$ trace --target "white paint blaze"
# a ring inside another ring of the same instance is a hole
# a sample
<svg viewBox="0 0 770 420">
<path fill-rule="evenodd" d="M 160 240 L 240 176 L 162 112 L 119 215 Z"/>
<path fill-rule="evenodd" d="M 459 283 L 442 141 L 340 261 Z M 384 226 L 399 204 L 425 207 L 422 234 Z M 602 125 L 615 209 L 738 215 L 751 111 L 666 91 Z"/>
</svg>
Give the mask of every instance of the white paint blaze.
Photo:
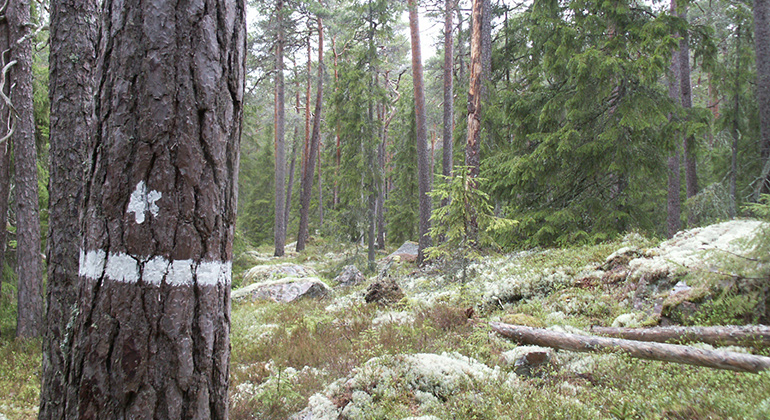
<svg viewBox="0 0 770 420">
<path fill-rule="evenodd" d="M 160 256 L 156 256 L 145 262 L 143 266 L 142 278 L 145 283 L 154 286 L 160 286 L 167 274 L 169 269 L 169 261 Z"/>
<path fill-rule="evenodd" d="M 148 210 L 156 218 L 159 212 L 159 208 L 156 203 L 162 196 L 160 192 L 152 190 L 148 191 L 144 181 L 140 181 L 131 195 L 127 209 L 129 213 L 133 212 L 135 216 L 135 220 L 137 224 L 142 224 L 145 220 L 145 214 Z"/>
<path fill-rule="evenodd" d="M 79 275 L 92 280 L 98 280 L 103 277 L 113 281 L 124 283 L 138 283 L 140 278 L 144 284 L 156 287 L 160 287 L 164 283 L 171 286 L 191 286 L 195 284 L 199 286 L 230 286 L 232 281 L 232 262 L 203 261 L 197 264 L 190 259 L 170 261 L 161 256 L 155 256 L 150 258 L 122 253 L 110 253 L 108 257 L 106 252 L 102 250 L 97 250 L 85 252 L 81 249 Z"/>
<path fill-rule="evenodd" d="M 166 277 L 166 283 L 173 286 L 190 286 L 193 282 L 193 267 L 192 260 L 176 260 L 171 263 L 169 271 Z"/>
<path fill-rule="evenodd" d="M 93 280 L 97 280 L 103 275 L 106 258 L 106 253 L 102 250 L 93 250 L 86 253 L 81 248 L 79 263 L 79 276 Z"/>
<path fill-rule="evenodd" d="M 121 253 L 110 253 L 106 265 L 104 272 L 109 279 L 120 282 L 131 283 L 136 283 L 139 279 L 139 264 L 136 258 L 127 254 Z"/>
<path fill-rule="evenodd" d="M 196 281 L 199 286 L 214 286 L 219 284 L 226 285 L 230 285 L 231 281 L 232 263 L 208 262 L 201 262 L 196 269 Z"/>
</svg>

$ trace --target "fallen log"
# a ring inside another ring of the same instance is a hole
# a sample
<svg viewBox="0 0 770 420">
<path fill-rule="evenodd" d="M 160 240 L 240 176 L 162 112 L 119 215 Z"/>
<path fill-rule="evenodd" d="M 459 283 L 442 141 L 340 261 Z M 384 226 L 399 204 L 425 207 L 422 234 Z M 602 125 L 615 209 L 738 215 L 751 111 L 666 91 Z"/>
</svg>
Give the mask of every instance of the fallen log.
<svg viewBox="0 0 770 420">
<path fill-rule="evenodd" d="M 682 327 L 678 326 L 666 327 L 638 328 L 620 328 L 595 326 L 591 328 L 592 332 L 601 335 L 639 341 L 683 343 L 692 342 L 700 342 L 718 346 L 727 346 L 732 345 L 743 346 L 766 347 L 770 346 L 770 327 L 764 326 L 732 326 L 710 327 Z"/>
<path fill-rule="evenodd" d="M 612 352 L 616 351 L 625 353 L 632 357 L 645 359 L 687 364 L 743 372 L 758 373 L 764 370 L 770 369 L 770 357 L 766 357 L 726 351 L 713 351 L 698 349 L 693 347 L 671 344 L 642 342 L 630 340 L 563 333 L 543 329 L 512 325 L 496 322 L 490 322 L 492 330 L 507 338 L 523 344 L 535 345 L 579 352 Z"/>
</svg>

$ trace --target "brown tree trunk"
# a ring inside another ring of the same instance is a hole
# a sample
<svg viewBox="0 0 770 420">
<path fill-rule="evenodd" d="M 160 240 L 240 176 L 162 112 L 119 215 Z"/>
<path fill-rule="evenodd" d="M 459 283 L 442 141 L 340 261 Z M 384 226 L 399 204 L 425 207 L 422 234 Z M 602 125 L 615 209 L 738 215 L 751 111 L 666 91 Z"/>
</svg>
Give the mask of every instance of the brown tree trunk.
<svg viewBox="0 0 770 420">
<path fill-rule="evenodd" d="M 765 347 L 770 346 L 770 326 L 732 326 L 710 327 L 664 327 L 642 328 L 616 328 L 595 326 L 591 328 L 592 333 L 638 341 L 667 342 L 677 343 L 700 342 L 718 346 L 752 346 Z"/>
<path fill-rule="evenodd" d="M 472 12 L 470 78 L 468 100 L 467 137 L 465 155 L 465 165 L 469 167 L 469 176 L 471 180 L 470 188 L 476 188 L 475 179 L 479 176 L 480 165 L 481 119 L 481 112 L 483 92 L 483 36 L 482 32 L 483 26 L 483 4 L 485 0 L 473 0 Z M 478 228 L 475 209 L 467 209 L 470 215 L 467 228 L 468 240 L 472 246 L 477 242 Z"/>
<path fill-rule="evenodd" d="M 59 0 L 51 2 L 49 77 L 49 96 L 51 105 L 49 142 L 50 146 L 49 212 L 46 331 L 43 347 L 43 373 L 40 404 L 39 419 L 64 419 L 64 381 L 69 371 L 68 362 L 70 342 L 67 338 L 67 326 L 70 322 L 75 307 L 79 265 L 79 251 L 75 244 L 79 244 L 81 238 L 79 216 L 83 195 L 85 154 L 91 140 L 94 107 L 93 94 L 93 83 L 97 37 L 96 21 L 98 6 L 97 0 Z"/>
<path fill-rule="evenodd" d="M 308 154 L 306 168 L 303 172 L 300 188 L 301 192 L 300 201 L 300 215 L 299 230 L 296 249 L 298 252 L 304 250 L 309 234 L 309 213 L 310 203 L 312 196 L 312 187 L 314 171 L 314 166 L 320 143 L 321 116 L 323 96 L 323 74 L 324 70 L 323 55 L 323 27 L 321 18 L 318 18 L 318 29 L 319 33 L 318 46 L 318 78 L 316 102 L 314 111 L 313 120 L 312 136 L 310 140 L 310 146 Z"/>
<path fill-rule="evenodd" d="M 285 252 L 286 231 L 285 202 L 286 161 L 285 150 L 285 127 L 284 68 L 284 45 L 285 41 L 283 27 L 283 0 L 276 0 L 276 14 L 277 36 L 275 47 L 275 101 L 274 105 L 275 111 L 275 224 L 274 232 L 275 256 L 283 256 Z"/>
<path fill-rule="evenodd" d="M 455 0 L 445 0 L 444 43 L 443 93 L 443 128 L 442 173 L 444 177 L 448 178 L 452 175 L 453 161 L 453 139 L 454 117 L 454 102 L 453 97 L 454 93 L 453 84 L 454 79 L 453 70 L 454 65 L 453 54 L 453 32 L 454 10 L 456 6 Z M 443 199 L 441 205 L 445 206 L 449 204 L 449 198 Z"/>
<path fill-rule="evenodd" d="M 29 0 L 17 0 L 10 3 L 6 12 L 12 41 L 11 60 L 18 61 L 11 71 L 15 86 L 12 93 L 12 101 L 18 113 L 15 132 L 13 136 L 16 186 L 17 248 L 18 303 L 17 337 L 36 337 L 41 335 L 44 329 L 43 320 L 42 269 L 40 242 L 40 228 L 34 118 L 33 114 L 31 17 Z"/>
<path fill-rule="evenodd" d="M 668 184 L 667 207 L 667 234 L 668 238 L 673 237 L 681 228 L 681 210 L 680 189 L 681 189 L 680 168 L 679 135 L 677 131 L 674 135 L 678 138 L 674 142 L 674 150 L 669 153 L 668 162 Z M 680 53 L 675 49 L 672 53 L 670 72 L 668 79 L 668 89 L 669 97 L 677 104 L 681 104 L 680 83 L 681 78 L 680 63 Z M 671 0 L 670 5 L 671 14 L 676 13 L 676 0 Z M 671 115 L 670 119 L 675 116 Z"/>
<path fill-rule="evenodd" d="M 289 177 L 288 181 L 286 197 L 285 214 L 285 226 L 289 227 L 288 226 L 290 215 L 291 202 L 294 182 L 295 170 L 296 166 L 297 144 L 299 137 L 298 127 L 295 126 L 294 135 L 294 139 L 292 147 L 292 152 L 290 164 L 289 169 Z"/>
<path fill-rule="evenodd" d="M 456 10 L 458 18 L 457 41 L 457 80 L 459 84 L 465 83 L 465 51 L 464 47 L 465 45 L 465 41 L 463 37 L 463 24 L 462 11 L 460 7 L 458 1 L 458 6 Z"/>
<path fill-rule="evenodd" d="M 491 30 L 492 30 L 491 21 L 492 17 L 491 0 L 482 0 L 481 29 L 481 61 L 482 65 L 481 82 L 481 94 L 482 102 L 486 102 L 488 98 L 488 84 L 491 78 L 491 49 L 492 41 Z"/>
<path fill-rule="evenodd" d="M 731 164 L 729 193 L 732 202 L 730 206 L 729 213 L 730 218 L 735 218 L 737 211 L 737 161 L 739 130 L 739 122 L 738 118 L 739 114 L 740 98 L 739 90 L 740 90 L 740 53 L 741 31 L 741 26 L 736 27 L 736 61 L 734 87 L 733 116 L 731 131 L 732 140 L 731 151 Z"/>
<path fill-rule="evenodd" d="M 431 207 L 431 199 L 428 195 L 431 189 L 431 175 L 432 171 L 429 165 L 427 138 L 427 121 L 425 112 L 425 95 L 424 90 L 423 67 L 421 59 L 421 52 L 417 0 L 409 0 L 408 2 L 411 43 L 413 80 L 415 101 L 416 131 L 416 144 L 418 165 L 419 225 L 418 259 L 420 265 L 424 260 L 424 250 L 429 247 L 431 242 L 429 234 Z"/>
<path fill-rule="evenodd" d="M 11 132 L 10 127 L 15 123 L 9 107 L 5 105 L 5 100 L 0 100 L 0 214 L 0 270 L 3 269 L 5 262 L 6 240 L 6 231 L 10 184 L 10 166 Z M 10 42 L 10 37 L 7 19 L 0 19 L 0 70 L 5 67 L 9 60 Z M 8 73 L 4 77 L 0 73 L 0 86 L 2 90 L 2 95 L 7 98 L 10 94 L 11 81 Z M 7 9 L 7 3 L 5 8 L 0 10 L 0 15 L 4 15 Z M 2 289 L 2 277 L 0 274 L 0 293 Z"/>
<path fill-rule="evenodd" d="M 757 71 L 757 87 L 756 92 L 759 113 L 760 133 L 760 154 L 763 164 L 763 171 L 756 187 L 755 200 L 758 200 L 760 193 L 770 193 L 770 176 L 764 168 L 770 168 L 768 164 L 770 160 L 770 0 L 754 0 L 753 14 L 754 18 L 754 27 L 755 51 Z"/>
<path fill-rule="evenodd" d="M 237 175 L 245 66 L 245 0 L 230 0 L 184 3 L 144 0 L 129 2 L 104 0 L 97 78 L 95 137 L 89 160 L 86 186 L 77 317 L 74 323 L 72 361 L 67 381 L 66 414 L 71 419 L 222 419 L 228 418 L 228 385 L 230 297 L 234 229 L 237 200 Z"/>
<path fill-rule="evenodd" d="M 690 77 L 689 48 L 689 37 L 686 31 L 680 40 L 679 59 L 681 81 L 680 90 L 683 108 L 688 109 L 692 109 L 692 93 Z M 684 157 L 685 173 L 686 193 L 688 199 L 698 194 L 698 185 L 696 165 L 696 142 L 695 137 L 691 135 L 686 135 L 684 141 Z M 688 224 L 691 228 L 697 223 L 694 212 L 690 211 L 688 214 Z M 686 9 L 680 14 L 681 19 L 687 20 L 687 12 Z"/>
<path fill-rule="evenodd" d="M 491 322 L 492 330 L 519 343 L 549 347 L 579 352 L 597 352 L 620 351 L 632 357 L 645 359 L 679 363 L 744 372 L 757 373 L 770 369 L 770 357 L 749 355 L 741 353 L 722 351 L 711 351 L 680 345 L 644 342 L 620 339 L 578 335 L 558 332 L 542 329 Z"/>
</svg>

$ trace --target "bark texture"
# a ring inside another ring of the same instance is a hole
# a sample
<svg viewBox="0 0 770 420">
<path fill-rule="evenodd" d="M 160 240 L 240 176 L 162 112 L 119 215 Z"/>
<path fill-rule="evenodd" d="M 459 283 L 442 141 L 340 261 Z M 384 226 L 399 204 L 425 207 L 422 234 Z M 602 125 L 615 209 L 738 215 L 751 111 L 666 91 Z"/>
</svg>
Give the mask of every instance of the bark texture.
<svg viewBox="0 0 770 420">
<path fill-rule="evenodd" d="M 10 2 L 6 13 L 12 42 L 11 59 L 18 61 L 12 70 L 12 78 L 15 86 L 12 93 L 12 101 L 18 113 L 15 132 L 13 136 L 16 186 L 17 244 L 18 313 L 16 334 L 20 337 L 36 337 L 42 335 L 43 328 L 42 264 L 40 250 L 40 231 L 35 133 L 33 110 L 31 17 L 29 0 L 16 0 Z"/>
<path fill-rule="evenodd" d="M 307 159 L 300 185 L 300 217 L 298 238 L 296 248 L 298 252 L 304 250 L 309 234 L 309 218 L 310 204 L 312 196 L 312 186 L 316 160 L 316 156 L 319 152 L 321 123 L 321 117 L 323 97 L 323 75 L 324 71 L 323 54 L 323 28 L 321 19 L 319 17 L 318 22 L 319 35 L 318 56 L 319 60 L 318 67 L 318 80 L 316 101 L 313 118 L 312 135 L 311 135 Z"/>
<path fill-rule="evenodd" d="M 0 139 L 3 139 L 0 145 L 0 270 L 4 265 L 5 261 L 6 239 L 6 230 L 10 184 L 10 150 L 11 146 L 10 131 L 12 117 L 8 106 L 6 106 L 5 101 L 0 101 Z M 0 64 L 3 68 L 7 64 L 10 58 L 10 37 L 7 19 L 0 19 Z M 9 96 L 11 82 L 8 74 L 1 82 L 3 94 L 7 97 Z M 5 14 L 6 9 L 0 9 L 0 16 Z M 2 276 L 0 276 L 0 292 L 2 289 Z"/>
<path fill-rule="evenodd" d="M 680 41 L 679 57 L 680 77 L 680 89 L 682 106 L 686 109 L 692 109 L 692 90 L 690 76 L 690 70 L 689 37 L 685 31 Z M 687 135 L 684 140 L 684 157 L 685 173 L 686 193 L 688 199 L 694 196 L 698 193 L 698 188 L 696 156 L 696 141 L 694 135 Z M 691 227 L 696 225 L 695 214 L 689 211 L 688 216 L 688 225 Z M 680 18 L 687 20 L 687 12 L 686 9 L 680 13 Z"/>
<path fill-rule="evenodd" d="M 479 174 L 480 170 L 481 117 L 481 110 L 484 93 L 483 88 L 484 68 L 482 24 L 483 18 L 484 0 L 473 0 L 471 26 L 471 47 L 468 101 L 467 136 L 465 155 L 465 165 L 469 167 L 468 173 L 472 183 L 471 188 L 476 188 L 475 181 Z M 467 229 L 469 242 L 473 245 L 476 241 L 478 234 L 478 228 L 475 209 L 467 209 L 470 214 L 470 218 Z"/>
<path fill-rule="evenodd" d="M 159 0 L 103 1 L 97 72 L 95 139 L 88 161 L 77 317 L 74 325 L 71 369 L 67 383 L 65 413 L 71 419 L 226 419 L 228 415 L 228 376 L 232 247 L 237 200 L 237 173 L 243 97 L 245 41 L 245 0 L 210 0 L 179 3 Z"/>
<path fill-rule="evenodd" d="M 710 351 L 687 346 L 669 344 L 641 342 L 638 341 L 563 333 L 542 329 L 491 322 L 492 330 L 508 338 L 523 344 L 535 345 L 580 352 L 596 352 L 619 351 L 636 358 L 694 365 L 743 372 L 757 373 L 770 369 L 770 357 L 758 356 L 726 351 Z"/>
<path fill-rule="evenodd" d="M 672 238 L 681 228 L 681 206 L 680 191 L 681 187 L 680 172 L 680 134 L 676 131 L 673 151 L 669 152 L 668 163 L 667 161 L 668 170 L 667 219 L 667 234 L 668 238 Z M 673 50 L 672 55 L 668 79 L 668 92 L 670 99 L 677 104 L 681 104 L 680 83 L 681 78 L 680 63 L 680 56 L 679 51 Z M 671 0 L 670 5 L 671 14 L 676 13 L 676 0 Z M 674 114 L 668 117 L 674 119 Z"/>
<path fill-rule="evenodd" d="M 412 67 L 415 102 L 416 130 L 416 144 L 418 164 L 419 225 L 418 258 L 419 265 L 424 261 L 424 250 L 429 247 L 431 242 L 429 234 L 431 207 L 431 198 L 427 195 L 431 188 L 431 176 L 432 172 L 429 162 L 429 154 L 427 140 L 427 123 L 425 107 L 425 100 L 423 70 L 420 41 L 418 13 L 418 8 L 416 0 L 408 0 L 411 43 Z"/>
<path fill-rule="evenodd" d="M 754 0 L 754 8 L 753 6 L 755 51 L 757 70 L 757 84 L 756 93 L 759 112 L 760 134 L 760 151 L 763 167 L 767 169 L 770 156 L 770 0 Z M 759 193 L 770 193 L 770 177 L 764 169 L 756 189 L 757 200 Z"/>
<path fill-rule="evenodd" d="M 454 65 L 453 54 L 453 24 L 454 18 L 455 0 L 445 0 L 444 45 L 443 91 L 443 131 L 442 174 L 446 177 L 450 177 L 452 173 L 453 163 L 453 139 L 454 117 L 454 101 L 453 97 L 454 93 L 454 80 L 453 69 Z M 443 207 L 449 203 L 448 198 L 441 202 Z"/>
<path fill-rule="evenodd" d="M 48 250 L 47 254 L 48 270 L 46 293 L 46 327 L 43 348 L 43 373 L 39 415 L 39 419 L 64 419 L 64 381 L 67 375 L 70 342 L 67 338 L 67 328 L 75 305 L 79 265 L 78 245 L 80 236 L 79 214 L 83 195 L 85 154 L 91 135 L 94 108 L 93 95 L 93 77 L 96 59 L 97 25 L 96 21 L 98 5 L 96 0 L 59 0 L 51 2 L 49 77 L 50 119 L 49 154 L 50 158 Z"/>
<path fill-rule="evenodd" d="M 283 0 L 277 0 L 276 5 L 277 38 L 275 48 L 275 114 L 274 118 L 275 122 L 275 220 L 274 237 L 275 247 L 274 256 L 284 256 L 286 235 L 285 198 L 284 194 L 286 173 L 285 136 L 285 124 L 284 71 L 283 53 L 284 45 L 283 20 Z"/>
<path fill-rule="evenodd" d="M 770 346 L 770 326 L 732 326 L 710 327 L 677 327 L 632 328 L 592 327 L 591 331 L 597 334 L 625 339 L 642 341 L 682 343 L 693 342 L 700 342 L 720 346 L 756 346 L 765 347 Z"/>
</svg>

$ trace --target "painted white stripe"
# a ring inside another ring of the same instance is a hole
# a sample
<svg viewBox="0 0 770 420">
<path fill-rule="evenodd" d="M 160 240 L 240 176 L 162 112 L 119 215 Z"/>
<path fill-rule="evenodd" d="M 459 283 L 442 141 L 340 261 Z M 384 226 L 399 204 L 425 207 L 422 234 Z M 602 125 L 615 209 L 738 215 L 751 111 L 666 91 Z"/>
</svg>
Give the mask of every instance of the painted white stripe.
<svg viewBox="0 0 770 420">
<path fill-rule="evenodd" d="M 173 286 L 191 286 L 193 282 L 193 273 L 192 260 L 176 260 L 171 263 L 169 271 L 166 277 L 166 283 Z"/>
<path fill-rule="evenodd" d="M 213 286 L 218 284 L 229 285 L 231 284 L 232 270 L 232 263 L 208 262 L 201 262 L 196 269 L 196 280 L 198 285 L 205 286 Z"/>
<path fill-rule="evenodd" d="M 230 286 L 232 282 L 232 262 L 203 261 L 197 264 L 190 260 L 180 260 L 170 261 L 161 256 L 155 256 L 151 258 L 131 255 L 123 253 L 110 253 L 108 258 L 105 251 L 101 250 L 90 251 L 86 253 L 81 250 L 79 272 L 80 276 L 93 280 L 97 280 L 104 277 L 116 282 L 129 283 L 138 283 L 140 279 L 145 284 L 157 287 L 165 283 L 171 286 L 191 286 L 195 283 L 200 286 Z"/>
<path fill-rule="evenodd" d="M 97 280 L 103 275 L 106 258 L 106 253 L 102 250 L 93 250 L 86 253 L 81 249 L 80 253 L 79 268 L 79 276 L 93 280 Z"/>
<path fill-rule="evenodd" d="M 169 269 L 169 261 L 160 256 L 155 256 L 143 264 L 142 279 L 145 283 L 154 286 L 159 286 L 167 274 Z"/>
<path fill-rule="evenodd" d="M 138 282 L 139 276 L 139 265 L 138 261 L 135 257 L 122 253 L 110 253 L 108 257 L 104 272 L 106 276 L 112 280 L 127 283 L 134 283 Z"/>
</svg>

